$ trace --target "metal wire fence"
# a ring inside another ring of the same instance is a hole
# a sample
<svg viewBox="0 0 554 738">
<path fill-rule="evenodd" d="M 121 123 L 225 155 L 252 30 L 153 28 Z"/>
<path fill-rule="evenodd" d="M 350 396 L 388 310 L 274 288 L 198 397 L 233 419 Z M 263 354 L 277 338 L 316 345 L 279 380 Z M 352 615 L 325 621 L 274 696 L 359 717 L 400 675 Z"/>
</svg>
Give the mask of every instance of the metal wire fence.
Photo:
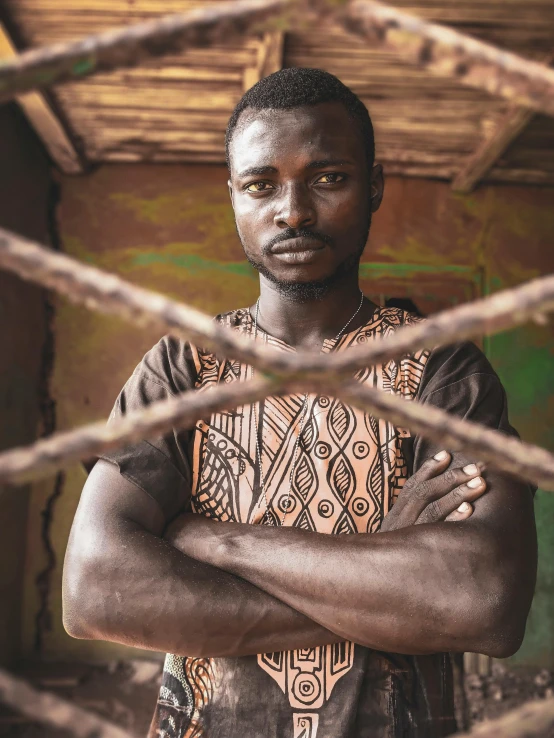
<svg viewBox="0 0 554 738">
<path fill-rule="evenodd" d="M 393 359 L 417 349 L 434 347 L 502 330 L 533 320 L 545 324 L 546 314 L 554 310 L 554 276 L 548 276 L 443 313 L 387 337 L 343 353 L 322 356 L 300 351 L 294 354 L 275 351 L 220 327 L 208 316 L 187 305 L 134 285 L 0 228 L 0 266 L 91 308 L 178 335 L 220 355 L 247 362 L 259 373 L 252 381 L 220 386 L 208 392 L 190 392 L 129 415 L 107 426 L 104 422 L 53 435 L 34 444 L 0 454 L 0 483 L 13 485 L 139 439 L 156 436 L 176 427 L 188 427 L 215 412 L 259 401 L 268 395 L 310 391 L 330 393 L 348 403 L 452 448 L 470 451 L 488 464 L 554 491 L 554 454 L 445 413 L 360 384 L 352 378 L 359 368 Z M 554 117 L 554 71 L 444 27 L 432 24 L 371 0 L 356 0 L 338 4 L 323 0 L 241 0 L 219 4 L 92 36 L 83 40 L 26 52 L 0 65 L 0 102 L 45 85 L 58 84 L 103 71 L 136 65 L 145 60 L 194 46 L 205 46 L 250 31 L 269 30 L 278 20 L 280 28 L 302 24 L 315 16 L 336 22 L 349 32 L 390 49 L 403 58 L 433 73 L 456 78 L 463 84 L 483 89 Z M 130 734 L 52 695 L 41 693 L 5 672 L 0 672 L 0 699 L 32 718 L 64 728 L 79 737 L 122 738 Z M 483 738 L 539 736 L 554 725 L 554 699 L 528 704 L 500 719 L 479 728 L 473 734 Z"/>
</svg>

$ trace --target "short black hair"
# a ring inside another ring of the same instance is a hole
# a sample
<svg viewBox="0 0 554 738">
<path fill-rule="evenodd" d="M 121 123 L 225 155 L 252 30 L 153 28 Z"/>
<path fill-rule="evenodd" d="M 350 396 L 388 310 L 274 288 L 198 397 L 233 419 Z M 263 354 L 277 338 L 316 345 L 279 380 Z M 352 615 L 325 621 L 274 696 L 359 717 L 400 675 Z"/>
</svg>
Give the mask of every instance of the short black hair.
<svg viewBox="0 0 554 738">
<path fill-rule="evenodd" d="M 225 141 L 226 162 L 230 170 L 230 145 L 241 114 L 247 109 L 261 110 L 268 109 L 278 109 L 285 110 L 328 102 L 339 102 L 345 107 L 349 115 L 359 125 L 366 151 L 369 174 L 374 164 L 375 154 L 374 129 L 369 113 L 365 105 L 351 89 L 345 85 L 335 76 L 323 70 L 310 68 L 285 68 L 262 79 L 246 92 L 236 106 L 227 125 Z"/>
</svg>

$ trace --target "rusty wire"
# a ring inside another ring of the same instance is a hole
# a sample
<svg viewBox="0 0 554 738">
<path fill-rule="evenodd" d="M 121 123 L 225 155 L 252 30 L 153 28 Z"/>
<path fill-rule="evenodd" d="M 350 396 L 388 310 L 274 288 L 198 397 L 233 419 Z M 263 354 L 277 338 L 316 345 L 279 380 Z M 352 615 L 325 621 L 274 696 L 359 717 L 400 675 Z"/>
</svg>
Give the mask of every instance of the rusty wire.
<svg viewBox="0 0 554 738">
<path fill-rule="evenodd" d="M 554 491 L 554 455 L 543 449 L 508 438 L 496 431 L 459 420 L 436 408 L 425 406 L 348 381 L 357 369 L 392 359 L 424 347 L 431 347 L 521 324 L 531 318 L 542 320 L 545 312 L 554 310 L 554 276 L 546 277 L 438 315 L 420 324 L 402 329 L 390 336 L 333 356 L 324 356 L 303 352 L 290 354 L 265 347 L 220 326 L 200 311 L 154 292 L 137 287 L 112 274 L 87 265 L 0 229 L 0 265 L 15 272 L 24 278 L 55 289 L 71 299 L 99 311 L 112 314 L 142 326 L 149 325 L 174 334 L 215 352 L 248 363 L 263 374 L 258 384 L 240 383 L 215 388 L 208 393 L 190 391 L 181 397 L 157 404 L 112 423 L 109 427 L 99 423 L 52 436 L 28 447 L 0 453 L 0 482 L 19 482 L 61 468 L 78 459 L 86 459 L 137 440 L 163 434 L 173 427 L 192 427 L 200 418 L 209 419 L 211 413 L 259 400 L 265 395 L 315 390 L 334 395 L 351 404 L 455 449 L 461 448 L 496 467 Z"/>
<path fill-rule="evenodd" d="M 354 0 L 338 3 L 328 0 L 237 0 L 221 3 L 93 35 L 78 41 L 63 43 L 28 51 L 0 64 L 0 103 L 34 89 L 79 79 L 95 73 L 135 66 L 144 61 L 188 48 L 208 45 L 243 34 L 246 30 L 259 31 L 275 26 L 274 16 L 280 15 L 280 28 L 297 26 L 305 13 L 340 24 L 347 32 L 368 41 L 373 46 L 388 48 L 406 61 L 439 76 L 450 77 L 465 85 L 508 99 L 513 103 L 554 116 L 554 70 L 441 25 L 434 24 L 373 0 Z"/>
</svg>

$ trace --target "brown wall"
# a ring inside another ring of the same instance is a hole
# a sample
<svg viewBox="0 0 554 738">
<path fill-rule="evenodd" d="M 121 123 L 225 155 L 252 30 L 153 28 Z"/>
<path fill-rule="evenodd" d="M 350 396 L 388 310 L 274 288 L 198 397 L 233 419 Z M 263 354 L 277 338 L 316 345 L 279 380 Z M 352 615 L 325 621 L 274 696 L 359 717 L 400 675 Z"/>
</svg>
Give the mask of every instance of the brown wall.
<svg viewBox="0 0 554 738">
<path fill-rule="evenodd" d="M 41 376 L 46 336 L 46 309 L 44 292 L 0 270 L 0 450 L 34 441 L 36 437 L 42 412 L 40 392 L 45 386 Z M 51 187 L 48 162 L 23 116 L 14 105 L 0 106 L 0 227 L 7 228 L 43 242 L 48 241 L 47 213 Z M 0 664 L 6 665 L 15 661 L 20 654 L 20 644 L 23 570 L 24 566 L 29 488 L 0 488 Z"/>
<path fill-rule="evenodd" d="M 132 166 L 105 166 L 85 178 L 62 178 L 58 225 L 63 250 L 79 259 L 116 272 L 134 282 L 183 299 L 210 314 L 253 303 L 257 295 L 257 276 L 245 262 L 235 231 L 226 185 L 226 171 L 220 166 Z M 362 284 L 367 294 L 381 300 L 389 296 L 410 296 L 427 313 L 552 270 L 553 190 L 510 187 L 485 189 L 468 198 L 455 197 L 446 183 L 390 178 L 382 210 L 377 214 L 362 268 Z M 152 330 L 141 330 L 109 317 L 103 317 L 61 301 L 56 301 L 56 361 L 52 384 L 61 430 L 107 416 L 120 388 L 144 352 L 159 338 Z M 553 368 L 552 331 L 536 326 L 490 340 L 484 345 L 508 387 L 514 411 L 513 420 L 528 440 L 554 446 L 553 406 L 548 385 Z M 126 651 L 120 646 L 73 641 L 62 630 L 60 593 L 61 563 L 71 522 L 85 476 L 81 466 L 70 469 L 54 515 L 51 536 L 58 563 L 52 582 L 53 629 L 44 638 L 45 655 L 55 657 L 111 658 Z M 554 549 L 551 527 L 554 497 L 539 493 L 537 505 L 541 526 L 542 560 L 537 601 L 522 658 L 528 663 L 554 663 L 554 608 L 552 596 Z M 39 544 L 40 512 L 52 486 L 47 483 L 32 496 L 29 537 L 29 565 L 27 569 L 25 643 L 31 647 L 38 604 L 34 576 L 44 565 L 44 552 Z"/>
</svg>

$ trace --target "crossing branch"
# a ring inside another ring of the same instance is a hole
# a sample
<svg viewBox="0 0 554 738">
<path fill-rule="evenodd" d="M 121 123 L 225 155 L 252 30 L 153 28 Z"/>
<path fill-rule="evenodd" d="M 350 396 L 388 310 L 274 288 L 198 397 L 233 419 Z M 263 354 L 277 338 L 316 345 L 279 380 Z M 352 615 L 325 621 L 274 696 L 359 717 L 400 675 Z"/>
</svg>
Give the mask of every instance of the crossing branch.
<svg viewBox="0 0 554 738">
<path fill-rule="evenodd" d="M 280 375 L 288 380 L 309 378 L 317 382 L 319 377 L 347 377 L 367 366 L 381 363 L 424 348 L 430 349 L 485 334 L 489 335 L 534 320 L 546 320 L 545 314 L 554 311 L 554 275 L 543 277 L 516 287 L 433 316 L 421 323 L 400 329 L 390 336 L 334 354 L 325 355 L 304 351 L 285 353 L 263 346 L 220 326 L 211 317 L 192 307 L 155 292 L 136 286 L 110 273 L 82 263 L 68 256 L 36 244 L 16 234 L 0 229 L 0 267 L 13 271 L 21 277 L 55 290 L 72 301 L 97 311 L 114 315 L 142 327 L 152 326 L 164 333 L 171 333 L 222 356 L 242 361 L 270 376 Z"/>
<path fill-rule="evenodd" d="M 178 52 L 186 48 L 205 46 L 251 31 L 269 30 L 275 16 L 280 15 L 280 26 L 297 27 L 304 11 L 340 23 L 348 32 L 366 40 L 374 46 L 388 48 L 408 62 L 439 76 L 453 78 L 465 85 L 497 95 L 521 106 L 554 116 L 554 70 L 441 25 L 432 23 L 373 0 L 353 0 L 337 3 L 330 0 L 233 0 L 100 33 L 75 42 L 63 43 L 24 52 L 17 57 L 0 64 L 0 103 L 31 90 L 80 79 L 92 74 L 138 65 L 148 59 Z"/>
</svg>

